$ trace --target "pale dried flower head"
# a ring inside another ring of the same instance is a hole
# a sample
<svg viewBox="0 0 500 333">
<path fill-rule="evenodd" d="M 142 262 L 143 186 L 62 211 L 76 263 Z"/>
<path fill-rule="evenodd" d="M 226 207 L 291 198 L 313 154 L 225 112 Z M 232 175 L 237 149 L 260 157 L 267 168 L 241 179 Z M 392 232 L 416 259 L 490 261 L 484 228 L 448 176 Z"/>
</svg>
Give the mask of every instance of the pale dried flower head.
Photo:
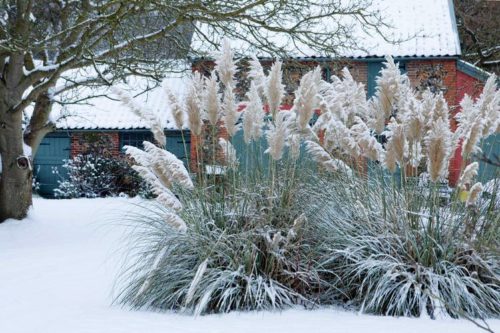
<svg viewBox="0 0 500 333">
<path fill-rule="evenodd" d="M 239 165 L 239 161 L 237 157 L 237 153 L 235 148 L 234 147 L 230 142 L 223 138 L 219 138 L 219 145 L 221 148 L 224 155 L 224 159 L 227 166 L 232 169 L 236 169 Z"/>
<path fill-rule="evenodd" d="M 253 82 L 258 93 L 261 98 L 265 97 L 264 89 L 265 91 L 266 76 L 265 76 L 263 68 L 259 60 L 255 55 L 251 55 L 251 59 L 249 62 L 249 67 L 250 69 L 248 75 L 249 79 Z"/>
<path fill-rule="evenodd" d="M 447 176 L 448 170 L 449 159 L 452 153 L 451 139 L 452 135 L 449 126 L 448 120 L 438 119 L 433 125 L 426 138 L 427 156 L 427 168 L 431 181 L 436 182 Z"/>
<path fill-rule="evenodd" d="M 480 182 L 476 182 L 471 188 L 469 192 L 469 195 L 467 200 L 466 203 L 467 206 L 472 206 L 476 204 L 479 198 L 483 191 L 483 186 Z"/>
<path fill-rule="evenodd" d="M 269 124 L 270 128 L 266 134 L 269 148 L 264 152 L 270 154 L 273 160 L 280 160 L 283 155 L 283 150 L 285 145 L 286 137 L 288 136 L 289 120 L 292 112 L 286 111 L 280 111 L 277 115 L 274 123 Z"/>
<path fill-rule="evenodd" d="M 275 61 L 271 68 L 269 75 L 267 78 L 265 88 L 265 94 L 269 108 L 271 114 L 274 120 L 279 109 L 285 92 L 285 87 L 282 83 L 282 61 Z"/>
<path fill-rule="evenodd" d="M 354 119 L 355 124 L 350 128 L 350 132 L 354 141 L 356 142 L 359 149 L 359 154 L 370 159 L 374 161 L 378 161 L 383 153 L 382 145 L 378 142 L 374 136 L 372 136 L 369 129 L 365 123 L 361 118 L 356 116 Z"/>
<path fill-rule="evenodd" d="M 333 157 L 319 144 L 315 142 L 310 140 L 306 140 L 305 143 L 307 151 L 316 162 L 326 170 L 330 172 L 343 172 L 351 176 L 352 172 L 349 166 L 342 161 Z"/>
<path fill-rule="evenodd" d="M 165 212 L 164 215 L 164 220 L 167 224 L 181 232 L 186 232 L 187 228 L 187 226 L 183 219 L 176 214 L 171 212 Z"/>
<path fill-rule="evenodd" d="M 175 124 L 177 129 L 182 129 L 184 125 L 184 118 L 185 112 L 183 107 L 173 92 L 167 87 L 163 88 L 165 89 L 166 94 L 169 101 L 171 112 L 174 119 Z"/>
<path fill-rule="evenodd" d="M 388 140 L 386 145 L 385 160 L 385 164 L 388 169 L 392 172 L 394 171 L 396 166 L 397 161 L 402 168 L 405 164 L 405 158 L 407 154 L 408 147 L 403 125 L 398 123 L 395 118 L 391 118 L 391 120 L 388 126 L 387 134 Z"/>
<path fill-rule="evenodd" d="M 220 80 L 226 88 L 230 86 L 235 86 L 234 78 L 237 68 L 234 61 L 234 53 L 231 49 L 229 40 L 225 37 L 222 42 L 222 48 L 221 52 L 215 61 L 215 66 L 214 70 L 218 73 Z"/>
<path fill-rule="evenodd" d="M 249 100 L 247 105 L 244 111 L 243 118 L 244 141 L 248 144 L 253 140 L 256 141 L 262 136 L 262 128 L 264 124 L 264 119 L 265 115 L 264 113 L 262 101 L 258 93 L 256 85 L 252 82 L 250 86 L 250 90 L 247 94 Z"/>
<path fill-rule="evenodd" d="M 478 175 L 479 163 L 477 162 L 473 162 L 466 166 L 466 167 L 463 171 L 458 183 L 457 186 L 460 187 L 466 186 L 471 184 L 474 178 Z"/>
<path fill-rule="evenodd" d="M 380 100 L 375 98 L 371 98 L 369 102 L 369 108 L 370 112 L 368 114 L 368 124 L 370 128 L 374 130 L 378 134 L 382 134 L 385 128 L 385 124 L 386 118 Z"/>
<path fill-rule="evenodd" d="M 187 93 L 185 97 L 185 103 L 187 111 L 188 118 L 189 128 L 193 134 L 197 136 L 201 135 L 202 127 L 202 93 L 204 84 L 203 83 L 203 76 L 198 72 L 194 72 L 191 77 L 187 89 Z"/>
<path fill-rule="evenodd" d="M 386 119 L 390 118 L 398 101 L 402 89 L 403 90 L 408 89 L 408 81 L 406 76 L 402 75 L 397 64 L 396 64 L 391 56 L 386 56 L 384 64 L 385 67 L 381 69 L 380 75 L 377 79 L 377 90 L 375 96 L 379 101 L 379 106 L 383 113 Z"/>
<path fill-rule="evenodd" d="M 318 99 L 317 95 L 318 91 L 318 86 L 321 80 L 321 75 L 320 68 L 316 67 L 314 70 L 307 73 L 301 78 L 300 84 L 295 94 L 294 106 L 293 107 L 297 115 L 297 126 L 298 130 L 304 132 L 309 128 L 309 123 L 313 115 L 315 110 L 318 106 Z"/>
<path fill-rule="evenodd" d="M 164 175 L 169 179 L 171 183 L 175 183 L 180 185 L 188 189 L 193 189 L 193 184 L 188 172 L 184 165 L 182 161 L 177 158 L 174 154 L 170 152 L 165 149 L 160 148 L 149 142 L 146 141 L 143 143 L 145 152 L 147 152 L 150 156 L 151 164 L 157 163 L 161 165 L 165 168 Z"/>
<path fill-rule="evenodd" d="M 144 120 L 150 127 L 150 131 L 152 132 L 155 139 L 157 143 L 164 147 L 166 146 L 166 137 L 164 133 L 164 127 L 158 115 L 144 106 L 140 106 L 133 98 L 130 94 L 127 93 L 123 90 L 115 87 L 111 87 L 112 91 L 121 100 L 122 104 L 135 114 Z"/>
<path fill-rule="evenodd" d="M 222 103 L 223 117 L 224 125 L 229 135 L 230 136 L 234 136 L 241 126 L 238 122 L 242 114 L 237 109 L 236 97 L 233 90 L 232 86 L 228 85 L 224 91 L 223 104 Z"/>
<path fill-rule="evenodd" d="M 211 77 L 205 80 L 205 107 L 207 119 L 211 125 L 216 126 L 220 118 L 220 98 L 218 92 L 218 82 L 216 76 L 214 72 L 212 72 Z"/>
</svg>

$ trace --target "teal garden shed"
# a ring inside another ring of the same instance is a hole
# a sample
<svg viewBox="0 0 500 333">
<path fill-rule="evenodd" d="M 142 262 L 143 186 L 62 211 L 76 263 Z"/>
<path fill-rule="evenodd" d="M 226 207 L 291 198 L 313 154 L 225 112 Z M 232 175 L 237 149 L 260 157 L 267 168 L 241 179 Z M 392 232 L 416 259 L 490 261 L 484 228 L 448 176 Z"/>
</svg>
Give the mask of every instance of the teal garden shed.
<svg viewBox="0 0 500 333">
<path fill-rule="evenodd" d="M 100 91 L 98 97 L 93 98 L 84 104 L 70 104 L 55 110 L 56 118 L 56 131 L 47 135 L 43 140 L 34 158 L 34 176 L 39 185 L 38 194 L 47 197 L 52 197 L 59 181 L 64 180 L 67 175 L 63 166 L 66 160 L 88 151 L 89 145 L 98 146 L 98 151 L 113 156 L 120 156 L 123 152 L 123 147 L 127 145 L 141 147 L 144 141 L 153 141 L 153 137 L 150 131 L 150 124 L 133 111 L 130 107 L 113 98 L 113 94 L 107 91 Z M 182 95 L 185 81 L 182 77 L 171 77 L 164 80 L 159 87 L 148 90 L 146 79 L 132 79 L 125 85 L 119 86 L 131 96 L 135 107 L 145 108 L 156 116 L 163 125 L 167 140 L 166 148 L 187 164 L 190 150 L 190 134 L 188 130 L 176 128 L 175 124 L 172 118 L 166 93 L 167 89 L 178 95 Z"/>
</svg>

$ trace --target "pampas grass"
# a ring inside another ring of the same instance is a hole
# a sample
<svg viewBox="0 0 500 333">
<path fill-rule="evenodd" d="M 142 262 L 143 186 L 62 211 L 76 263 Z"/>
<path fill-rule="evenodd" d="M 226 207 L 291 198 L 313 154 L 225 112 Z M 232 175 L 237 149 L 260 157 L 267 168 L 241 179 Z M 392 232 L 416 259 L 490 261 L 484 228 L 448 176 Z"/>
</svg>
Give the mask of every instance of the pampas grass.
<svg viewBox="0 0 500 333">
<path fill-rule="evenodd" d="M 252 141 L 257 141 L 262 135 L 263 128 L 264 122 L 264 114 L 262 101 L 260 97 L 257 89 L 257 85 L 252 81 L 249 91 L 247 95 L 249 101 L 244 111 L 243 118 L 243 124 L 244 140 L 246 144 L 250 143 Z"/>
<path fill-rule="evenodd" d="M 273 119 L 276 119 L 277 111 L 278 113 L 285 91 L 285 87 L 282 81 L 282 61 L 275 61 L 271 68 L 269 76 L 266 81 L 265 91 L 265 95 L 268 103 L 269 109 Z"/>
<path fill-rule="evenodd" d="M 200 73 L 196 72 L 191 75 L 190 81 L 187 88 L 187 93 L 185 97 L 185 103 L 187 110 L 189 128 L 192 133 L 197 136 L 201 135 L 202 127 L 202 99 L 203 83 L 203 79 Z"/>
<path fill-rule="evenodd" d="M 184 125 L 184 118 L 185 112 L 183 107 L 180 103 L 180 102 L 170 89 L 166 88 L 165 87 L 166 94 L 169 101 L 170 106 L 176 127 L 177 128 L 182 130 L 182 129 Z"/>
<path fill-rule="evenodd" d="M 331 83 L 322 81 L 319 67 L 304 75 L 296 92 L 292 111 L 278 111 L 282 93 L 281 63 L 276 61 L 267 76 L 256 58 L 250 61 L 250 87 L 244 109 L 242 126 L 246 157 L 254 162 L 251 167 L 238 164 L 238 152 L 231 142 L 240 129 L 236 124 L 239 116 L 234 91 L 234 64 L 226 43 L 216 63 L 216 72 L 208 80 L 194 73 L 184 102 L 193 135 L 202 133 L 202 119 L 207 119 L 216 149 L 205 149 L 221 172 L 215 175 L 199 175 L 193 182 L 181 162 L 153 144 L 145 144 L 145 150 L 126 148 L 138 164 L 135 168 L 151 183 L 157 195 L 158 206 L 137 217 L 131 250 L 135 254 L 123 276 L 124 288 L 117 299 L 136 308 L 169 309 L 194 314 L 243 310 L 279 309 L 297 305 L 330 305 L 347 304 L 363 312 L 388 315 L 420 316 L 424 315 L 483 318 L 500 316 L 500 277 L 498 254 L 500 229 L 496 193 L 488 185 L 485 195 L 481 183 L 471 185 L 467 200 L 460 200 L 460 190 L 453 190 L 445 198 L 438 183 L 445 179 L 452 154 L 460 139 L 473 151 L 482 137 L 498 126 L 489 115 L 498 113 L 497 89 L 491 82 L 479 100 L 465 99 L 462 105 L 471 112 L 460 116 L 457 134 L 451 132 L 447 106 L 442 95 L 415 92 L 390 57 L 380 76 L 376 95 L 367 103 L 363 85 L 356 83 L 346 68 L 341 78 L 334 76 Z M 460 173 L 460 187 L 465 190 L 476 180 L 477 164 L 472 163 Z M 366 159 L 372 160 L 368 177 L 355 167 Z M 227 139 L 214 136 L 222 118 L 228 131 Z M 384 145 L 377 141 L 374 133 L 383 133 L 388 140 Z M 310 126 L 311 117 L 320 109 L 322 113 L 314 126 Z M 387 177 L 398 165 L 401 178 Z M 263 132 L 267 139 L 267 149 L 260 149 Z M 414 177 L 406 177 L 407 166 L 414 168 Z M 271 156 L 266 167 L 262 155 L 264 151 Z M 267 102 L 271 117 L 265 115 L 264 106 Z M 480 115 L 491 119 L 479 124 Z M 417 174 L 422 169 L 429 171 L 427 176 Z"/>
<path fill-rule="evenodd" d="M 229 136 L 234 136 L 242 125 L 238 123 L 241 116 L 241 113 L 237 111 L 236 97 L 233 90 L 233 87 L 229 84 L 224 91 L 223 103 L 222 107 L 223 115 L 223 119 L 224 125 L 227 131 Z"/>
<path fill-rule="evenodd" d="M 444 316 L 476 318 L 498 317 L 500 313 L 500 274 L 498 258 L 491 250 L 497 245 L 487 228 L 496 228 L 495 234 L 498 238 L 498 217 L 482 211 L 479 216 L 464 205 L 435 209 L 431 207 L 432 203 L 423 196 L 406 193 L 408 189 L 402 188 L 397 190 L 386 185 L 383 178 L 376 178 L 367 183 L 355 178 L 342 177 L 330 180 L 322 179 L 310 191 L 311 200 L 319 203 L 308 217 L 308 224 L 317 227 L 315 231 L 320 240 L 317 250 L 322 257 L 321 268 L 331 273 L 330 280 L 332 289 L 324 294 L 348 303 L 364 312 L 385 315 L 408 316 Z M 482 223 L 481 228 L 474 229 L 472 238 L 465 232 L 469 219 Z M 421 211 L 413 211 L 417 206 Z M 317 187 L 323 188 L 319 193 Z"/>
<path fill-rule="evenodd" d="M 318 106 L 318 101 L 317 94 L 321 76 L 320 68 L 318 67 L 312 71 L 305 74 L 301 79 L 299 87 L 295 93 L 296 97 L 293 106 L 294 110 L 297 114 L 297 128 L 304 133 L 309 127 L 309 123 L 314 113 L 314 111 Z"/>
<path fill-rule="evenodd" d="M 270 154 L 273 160 L 280 160 L 283 155 L 283 151 L 285 147 L 286 139 L 288 137 L 288 133 L 290 125 L 290 119 L 293 119 L 293 113 L 286 111 L 281 111 L 276 115 L 274 123 L 272 123 L 268 126 L 272 127 L 267 131 L 266 135 L 269 148 L 264 152 Z"/>
<path fill-rule="evenodd" d="M 204 101 L 206 113 L 206 117 L 209 122 L 212 126 L 216 126 L 219 120 L 220 114 L 219 109 L 220 111 L 220 98 L 218 92 L 218 82 L 214 71 L 211 76 L 211 77 L 205 80 L 205 92 Z"/>
<path fill-rule="evenodd" d="M 446 177 L 448 173 L 448 161 L 453 147 L 450 146 L 451 136 L 451 132 L 449 129 L 449 125 L 447 120 L 445 121 L 440 118 L 435 121 L 426 139 L 427 153 L 427 162 L 428 172 L 432 181 L 435 182 Z"/>
<path fill-rule="evenodd" d="M 185 209 L 179 214 L 188 227 L 184 233 L 161 220 L 165 209 L 162 205 L 150 208 L 140 216 L 134 218 L 135 231 L 132 237 L 131 256 L 137 259 L 129 261 L 122 279 L 125 287 L 117 297 L 117 301 L 129 304 L 136 308 L 148 308 L 160 310 L 171 309 L 197 315 L 206 313 L 245 310 L 279 309 L 301 304 L 310 306 L 315 303 L 314 293 L 326 286 L 314 266 L 314 258 L 310 256 L 311 248 L 305 240 L 307 236 L 307 219 L 299 213 L 302 206 L 298 196 L 299 191 L 288 192 L 290 181 L 286 175 L 278 176 L 273 199 L 269 200 L 260 183 L 245 182 L 244 191 L 230 187 L 224 200 L 213 200 L 221 195 L 214 189 L 206 188 L 187 193 L 179 192 L 180 196 L 185 203 Z M 304 185 L 295 184 L 297 190 Z"/>
</svg>

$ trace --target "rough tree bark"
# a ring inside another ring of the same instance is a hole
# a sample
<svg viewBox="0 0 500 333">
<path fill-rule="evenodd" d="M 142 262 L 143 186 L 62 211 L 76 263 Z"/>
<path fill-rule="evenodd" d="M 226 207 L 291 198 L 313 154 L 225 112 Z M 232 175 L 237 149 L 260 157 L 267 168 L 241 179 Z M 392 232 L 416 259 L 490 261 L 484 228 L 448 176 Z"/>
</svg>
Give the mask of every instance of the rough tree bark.
<svg viewBox="0 0 500 333">
<path fill-rule="evenodd" d="M 22 120 L 22 112 L 12 112 L 12 106 L 21 100 L 19 96 L 15 96 L 15 90 L 4 90 L 0 92 L 3 96 L 0 100 L 4 102 L 0 104 L 0 152 L 2 163 L 2 173 L 0 179 L 0 221 L 10 218 L 21 219 L 25 217 L 32 202 L 31 198 L 32 182 L 32 172 L 30 167 L 25 168 L 21 168 L 18 162 L 18 158 L 24 156 L 23 143 L 23 136 L 22 129 L 19 125 Z"/>
</svg>

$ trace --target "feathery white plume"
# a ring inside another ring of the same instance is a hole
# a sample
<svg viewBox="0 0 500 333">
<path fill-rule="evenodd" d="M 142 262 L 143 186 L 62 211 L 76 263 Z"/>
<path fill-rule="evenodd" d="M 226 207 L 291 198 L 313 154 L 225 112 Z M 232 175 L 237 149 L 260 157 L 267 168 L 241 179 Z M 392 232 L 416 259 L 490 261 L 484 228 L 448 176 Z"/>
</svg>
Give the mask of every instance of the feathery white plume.
<svg viewBox="0 0 500 333">
<path fill-rule="evenodd" d="M 275 61 L 271 68 L 269 75 L 266 80 L 265 93 L 270 112 L 274 120 L 281 104 L 285 91 L 285 87 L 282 83 L 282 61 Z"/>
<path fill-rule="evenodd" d="M 241 116 L 241 112 L 237 111 L 236 97 L 234 93 L 231 85 L 229 85 L 225 88 L 222 107 L 223 113 L 223 117 L 224 125 L 229 135 L 230 136 L 234 136 L 241 126 L 238 122 Z"/>
<path fill-rule="evenodd" d="M 197 136 L 201 135 L 202 127 L 202 93 L 204 84 L 203 82 L 203 78 L 199 72 L 194 72 L 189 81 L 187 89 L 187 93 L 185 97 L 185 103 L 187 111 L 188 117 L 189 128 L 193 134 Z"/>
<path fill-rule="evenodd" d="M 264 124 L 264 118 L 265 116 L 263 108 L 262 101 L 258 93 L 256 85 L 252 81 L 249 92 L 247 94 L 249 101 L 244 111 L 243 118 L 244 140 L 248 145 L 252 140 L 257 141 L 261 137 L 262 133 L 262 128 Z"/>
<path fill-rule="evenodd" d="M 229 40 L 225 37 L 222 42 L 222 48 L 221 52 L 215 61 L 215 70 L 219 75 L 220 80 L 226 88 L 230 86 L 235 87 L 234 78 L 237 68 L 234 61 L 234 53 L 231 49 Z"/>
<path fill-rule="evenodd" d="M 132 99 L 134 98 L 121 89 L 115 87 L 111 87 L 112 91 L 121 100 L 122 104 L 135 114 L 147 122 L 153 135 L 155 139 L 161 146 L 165 147 L 166 143 L 166 137 L 164 133 L 164 129 L 158 115 L 153 112 L 147 108 L 143 106 L 141 106 Z"/>
<path fill-rule="evenodd" d="M 165 212 L 164 215 L 164 221 L 171 226 L 181 232 L 185 232 L 187 230 L 187 226 L 183 219 L 182 218 L 176 214 L 171 212 Z"/>
<path fill-rule="evenodd" d="M 269 124 L 270 128 L 266 134 L 267 139 L 269 148 L 264 153 L 269 153 L 274 160 L 280 160 L 282 157 L 286 139 L 287 135 L 288 137 L 289 120 L 291 117 L 292 113 L 288 111 L 280 111 L 277 115 L 274 123 Z"/>
<path fill-rule="evenodd" d="M 467 200 L 466 203 L 467 206 L 472 206 L 476 204 L 476 203 L 483 191 L 483 186 L 480 182 L 476 182 L 471 188 L 469 192 L 469 195 Z"/>
<path fill-rule="evenodd" d="M 294 106 L 293 107 L 297 115 L 297 129 L 304 132 L 309 126 L 309 122 L 314 114 L 314 110 L 318 107 L 318 99 L 317 95 L 318 91 L 318 86 L 321 79 L 320 67 L 316 67 L 314 70 L 307 73 L 301 78 L 300 84 L 295 94 Z"/>
<path fill-rule="evenodd" d="M 184 116 L 185 112 L 183 107 L 177 98 L 168 87 L 164 88 L 168 98 L 172 114 L 173 117 L 175 122 L 176 128 L 181 129 L 183 128 L 184 124 Z"/>
<path fill-rule="evenodd" d="M 265 85 L 266 79 L 263 68 L 260 62 L 256 56 L 255 55 L 251 55 L 251 60 L 249 61 L 250 69 L 248 73 L 248 76 L 254 84 L 257 91 L 261 97 L 265 97 L 264 94 Z"/>
<path fill-rule="evenodd" d="M 350 131 L 353 139 L 357 144 L 359 148 L 360 155 L 361 155 L 375 161 L 379 160 L 383 153 L 383 149 L 381 144 L 371 134 L 369 129 L 361 118 L 356 116 L 354 119 L 355 124 L 351 127 Z"/>
<path fill-rule="evenodd" d="M 149 142 L 145 141 L 144 146 L 145 151 L 149 154 L 150 158 L 151 164 L 159 163 L 164 169 L 165 176 L 170 179 L 171 183 L 176 183 L 188 189 L 192 189 L 194 187 L 191 179 L 187 170 L 184 165 L 182 161 L 178 159 L 175 155 L 168 151 L 164 149 L 160 148 Z"/>
<path fill-rule="evenodd" d="M 466 186 L 471 184 L 473 179 L 478 175 L 479 163 L 477 162 L 473 162 L 466 166 L 466 167 L 463 171 L 458 183 L 457 186 L 460 187 Z"/>
<path fill-rule="evenodd" d="M 396 167 L 396 161 L 403 168 L 405 163 L 405 158 L 407 154 L 408 147 L 403 125 L 398 123 L 394 117 L 389 122 L 387 131 L 385 132 L 388 139 L 386 146 L 385 160 L 384 161 L 387 168 L 392 172 L 394 172 Z"/>
<path fill-rule="evenodd" d="M 218 84 L 216 76 L 214 72 L 212 72 L 211 77 L 205 80 L 206 84 L 205 95 L 205 107 L 207 119 L 211 125 L 216 126 L 219 120 L 220 116 L 220 100 L 218 92 Z"/>
<path fill-rule="evenodd" d="M 221 148 L 223 152 L 225 161 L 228 167 L 232 169 L 236 169 L 238 167 L 239 163 L 236 150 L 232 144 L 230 142 L 223 138 L 219 138 L 219 145 Z"/>
<path fill-rule="evenodd" d="M 349 175 L 351 175 L 352 171 L 349 166 L 348 166 L 342 161 L 338 159 L 333 158 L 322 146 L 315 142 L 310 140 L 305 141 L 306 146 L 306 150 L 310 153 L 313 159 L 329 172 L 344 172 Z"/>
<path fill-rule="evenodd" d="M 439 117 L 433 125 L 426 138 L 427 156 L 427 167 L 430 178 L 433 182 L 435 182 L 442 178 L 446 177 L 448 173 L 449 158 L 451 157 L 453 146 L 450 144 L 452 135 L 448 121 Z"/>
<path fill-rule="evenodd" d="M 477 101 L 474 103 L 471 97 L 466 95 L 461 102 L 461 112 L 457 114 L 456 118 L 459 124 L 455 136 L 455 140 L 463 139 L 462 152 L 465 157 L 472 153 L 480 151 L 479 144 L 482 139 L 496 132 L 500 125 L 500 90 L 498 90 L 495 82 L 497 77 L 493 75 L 487 81 L 482 93 Z"/>
</svg>

